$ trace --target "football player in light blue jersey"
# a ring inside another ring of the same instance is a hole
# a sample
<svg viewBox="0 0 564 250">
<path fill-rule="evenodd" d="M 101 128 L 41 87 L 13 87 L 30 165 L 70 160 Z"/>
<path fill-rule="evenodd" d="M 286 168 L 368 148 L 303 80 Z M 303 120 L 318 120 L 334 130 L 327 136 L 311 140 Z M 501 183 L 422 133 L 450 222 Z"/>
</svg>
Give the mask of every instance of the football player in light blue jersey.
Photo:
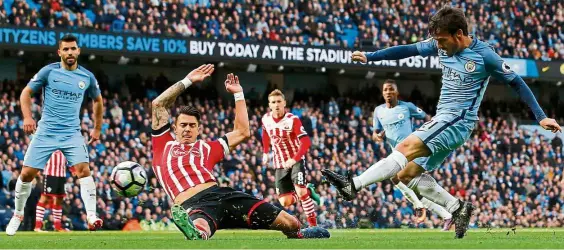
<svg viewBox="0 0 564 250">
<path fill-rule="evenodd" d="M 24 166 L 15 186 L 15 212 L 6 229 L 6 233 L 10 236 L 15 235 L 23 219 L 24 207 L 31 191 L 31 182 L 44 167 L 52 154 L 57 150 L 62 151 L 71 166 L 75 168 L 75 173 L 79 179 L 82 199 L 87 213 L 87 222 L 90 230 L 100 229 L 103 221 L 96 216 L 96 186 L 90 172 L 89 165 L 89 156 L 85 140 L 81 133 L 79 116 L 80 108 L 85 97 L 93 98 L 94 116 L 94 128 L 90 135 L 89 144 L 99 139 L 103 120 L 103 101 L 97 81 L 92 73 L 79 65 L 77 61 L 80 54 L 76 36 L 68 34 L 59 39 L 58 53 L 62 61 L 45 66 L 32 78 L 21 94 L 20 99 L 23 117 L 24 132 L 34 135 L 24 157 Z M 42 115 L 37 127 L 31 111 L 31 95 L 42 90 L 43 93 Z"/>
<path fill-rule="evenodd" d="M 491 46 L 468 34 L 468 27 L 464 13 L 461 9 L 445 6 L 436 12 L 429 20 L 429 32 L 432 38 L 410 45 L 396 46 L 370 53 L 355 51 L 352 55 L 352 60 L 360 62 L 401 59 L 419 55 L 423 56 L 438 55 L 442 69 L 442 87 L 436 115 L 428 122 L 397 145 L 394 152 L 371 167 L 358 177 L 345 176 L 326 170 L 322 172 L 326 177 L 346 199 L 354 198 L 358 190 L 373 183 L 385 180 L 397 174 L 400 181 L 423 196 L 444 207 L 452 214 L 456 230 L 456 238 L 464 238 L 474 208 L 471 203 L 458 200 L 437 184 L 433 178 L 423 172 L 433 170 L 438 167 L 451 152 L 463 144 L 470 136 L 478 119 L 478 109 L 491 76 L 511 86 L 534 113 L 537 120 L 542 127 L 553 132 L 562 131 L 556 120 L 547 117 L 527 85 L 502 59 Z M 407 165 L 407 163 L 421 157 L 428 157 L 425 166 Z"/>
<path fill-rule="evenodd" d="M 395 81 L 391 79 L 387 79 L 382 86 L 382 93 L 385 100 L 385 104 L 379 105 L 374 109 L 373 120 L 374 127 L 373 132 L 373 140 L 380 142 L 385 140 L 393 148 L 410 135 L 413 131 L 412 119 L 416 119 L 421 120 L 425 119 L 429 120 L 429 116 L 421 109 L 417 107 L 412 103 L 398 100 L 399 92 Z M 390 178 L 394 184 L 414 206 L 416 213 L 416 223 L 422 223 L 426 218 L 426 208 L 441 216 L 445 222 L 443 229 L 445 231 L 449 230 L 452 224 L 452 215 L 443 207 L 435 203 L 424 197 L 420 200 L 413 190 L 400 181 L 397 176 Z M 415 164 L 419 166 L 424 166 L 427 161 L 427 157 L 422 157 L 408 163 L 408 165 Z"/>
</svg>

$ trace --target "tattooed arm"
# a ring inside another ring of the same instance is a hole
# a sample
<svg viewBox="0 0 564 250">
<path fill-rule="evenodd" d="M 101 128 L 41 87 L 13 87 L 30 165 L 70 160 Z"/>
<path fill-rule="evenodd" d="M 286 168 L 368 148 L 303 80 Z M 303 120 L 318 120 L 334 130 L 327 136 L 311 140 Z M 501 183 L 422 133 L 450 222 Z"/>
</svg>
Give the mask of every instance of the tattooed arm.
<svg viewBox="0 0 564 250">
<path fill-rule="evenodd" d="M 178 96 L 186 89 L 183 83 L 179 81 L 169 88 L 159 96 L 152 102 L 152 129 L 157 130 L 167 124 L 168 124 L 170 117 L 169 109 L 175 101 Z"/>
<path fill-rule="evenodd" d="M 177 97 L 189 86 L 193 83 L 197 83 L 202 81 L 213 73 L 214 69 L 214 65 L 210 64 L 206 64 L 199 67 L 191 72 L 182 80 L 176 83 L 165 91 L 155 99 L 152 103 L 152 129 L 157 130 L 168 124 L 170 117 L 169 109 L 170 109 L 176 100 Z"/>
</svg>

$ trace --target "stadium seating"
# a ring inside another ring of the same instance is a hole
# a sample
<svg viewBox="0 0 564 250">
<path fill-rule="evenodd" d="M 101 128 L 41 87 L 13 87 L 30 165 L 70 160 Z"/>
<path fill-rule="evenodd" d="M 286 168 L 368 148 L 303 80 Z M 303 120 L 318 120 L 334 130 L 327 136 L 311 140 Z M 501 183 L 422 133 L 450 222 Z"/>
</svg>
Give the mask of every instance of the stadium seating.
<svg viewBox="0 0 564 250">
<path fill-rule="evenodd" d="M 512 103 L 494 103 L 486 101 L 482 106 L 482 114 L 490 114 L 483 118 L 473 138 L 448 158 L 441 169 L 431 173 L 451 193 L 471 201 L 478 207 L 477 218 L 471 227 L 562 227 L 564 219 L 563 162 L 562 139 L 547 140 L 542 134 L 519 128 L 516 121 L 522 117 L 523 107 Z M 312 147 L 307 157 L 308 181 L 316 185 L 324 203 L 318 208 L 319 224 L 327 228 L 386 228 L 415 227 L 412 223 L 413 210 L 404 197 L 387 182 L 372 186 L 361 192 L 360 199 L 347 203 L 337 197 L 334 189 L 321 182 L 321 168 L 327 168 L 338 171 L 351 169 L 358 174 L 389 152 L 384 146 L 371 141 L 369 120 L 377 100 L 357 105 L 362 98 L 352 96 L 328 102 L 326 108 L 297 96 L 290 110 L 301 117 L 312 140 Z M 170 201 L 159 185 L 151 170 L 150 113 L 150 102 L 144 93 L 131 93 L 133 98 L 131 102 L 106 93 L 102 142 L 90 146 L 91 165 L 97 183 L 98 213 L 106 220 L 105 229 L 140 228 L 148 230 L 175 230 L 170 223 Z M 273 171 L 260 162 L 260 118 L 266 111 L 263 99 L 258 96 L 250 102 L 259 104 L 249 107 L 252 138 L 241 145 L 216 168 L 221 185 L 232 186 L 278 205 L 274 187 Z M 5 80 L 0 85 L 0 158 L 0 197 L 12 195 L 16 180 L 29 140 L 22 132 L 22 120 L 18 98 L 20 92 L 25 83 Z M 202 121 L 207 140 L 217 138 L 230 128 L 227 119 L 234 115 L 230 103 L 218 103 L 217 94 L 203 89 L 188 97 L 182 96 L 183 102 L 197 106 L 204 114 Z M 121 198 L 111 190 L 108 180 L 112 167 L 124 160 L 137 161 L 148 170 L 150 181 L 146 191 L 135 198 Z M 85 230 L 84 211 L 76 179 L 70 178 L 65 186 L 68 194 L 63 205 L 63 214 L 67 216 L 72 230 Z M 409 98 L 431 113 L 436 100 L 415 97 L 422 95 L 414 93 Z M 42 185 L 36 184 L 25 213 L 34 216 L 33 208 Z M 422 227 L 436 228 L 442 226 L 442 221 L 433 214 Z M 13 208 L 13 198 L 0 198 L 0 211 L 4 208 Z M 92 125 L 91 117 L 84 115 L 82 127 L 85 136 Z M 0 212 L 0 230 L 9 218 L 10 213 Z M 301 216 L 302 212 L 300 206 L 288 208 L 288 212 Z M 34 104 L 33 111 L 37 117 L 40 107 Z M 33 224 L 26 224 L 25 229 L 32 229 Z M 334 105 L 330 115 L 328 105 Z M 563 116 L 559 116 L 562 125 Z"/>
<path fill-rule="evenodd" d="M 378 0 L 366 5 L 363 1 L 331 1 L 327 0 L 305 1 L 291 0 L 279 1 L 267 0 L 253 6 L 250 1 L 202 1 L 198 0 L 166 1 L 152 0 L 150 4 L 130 3 L 115 0 L 99 1 L 78 1 L 30 0 L 22 1 L 4 0 L 0 10 L 5 9 L 5 13 L 0 12 L 0 25 L 25 25 L 35 27 L 66 28 L 118 32 L 187 36 L 211 39 L 241 40 L 253 42 L 286 43 L 319 46 L 339 46 L 351 48 L 378 49 L 397 44 L 406 44 L 425 39 L 427 35 L 427 19 L 439 6 L 433 1 Z M 527 58 L 539 60 L 563 60 L 564 50 L 564 3 L 560 1 L 545 5 L 533 0 L 517 1 L 463 1 L 451 1 L 465 10 L 469 23 L 469 32 L 493 45 L 502 57 Z M 168 26 L 163 23 L 166 18 Z M 14 7 L 17 13 L 11 12 Z M 124 20 L 128 25 L 123 27 Z"/>
</svg>

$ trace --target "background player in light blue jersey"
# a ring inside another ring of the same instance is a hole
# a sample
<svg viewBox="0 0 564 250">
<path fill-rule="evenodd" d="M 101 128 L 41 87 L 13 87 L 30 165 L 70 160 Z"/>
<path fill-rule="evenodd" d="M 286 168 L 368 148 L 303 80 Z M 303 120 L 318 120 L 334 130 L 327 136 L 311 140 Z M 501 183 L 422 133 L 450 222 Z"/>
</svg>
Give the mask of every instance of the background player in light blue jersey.
<svg viewBox="0 0 564 250">
<path fill-rule="evenodd" d="M 77 42 L 77 38 L 72 35 L 65 35 L 59 41 L 58 53 L 61 58 L 60 62 L 50 64 L 42 68 L 30 81 L 21 94 L 20 99 L 24 121 L 24 131 L 28 134 L 34 134 L 24 158 L 24 166 L 15 186 L 15 212 L 6 229 L 6 233 L 11 236 L 15 234 L 23 219 L 24 207 L 31 191 L 31 182 L 44 167 L 52 154 L 57 150 L 62 151 L 68 161 L 69 165 L 73 166 L 79 179 L 82 199 L 87 213 L 87 220 L 90 230 L 100 229 L 103 221 L 96 216 L 96 186 L 90 173 L 88 150 L 80 129 L 79 113 L 83 100 L 87 96 L 94 100 L 94 128 L 90 135 L 89 144 L 99 139 L 101 130 L 103 114 L 103 101 L 97 81 L 92 73 L 79 65 L 77 61 L 80 51 Z M 43 91 L 42 115 L 37 127 L 31 111 L 31 95 L 41 90 Z"/>
<path fill-rule="evenodd" d="M 423 56 L 438 55 L 442 69 L 442 87 L 436 116 L 396 146 L 395 150 L 386 158 L 375 164 L 358 177 L 345 176 L 326 170 L 322 172 L 345 198 L 354 198 L 358 189 L 389 178 L 397 174 L 400 181 L 423 196 L 444 207 L 453 215 L 457 238 L 464 238 L 473 210 L 472 203 L 459 201 L 437 184 L 433 178 L 423 172 L 433 170 L 439 166 L 450 153 L 465 142 L 470 136 L 478 119 L 477 113 L 490 77 L 490 75 L 514 88 L 524 102 L 528 105 L 543 128 L 555 132 L 562 131 L 555 119 L 547 118 L 527 84 L 516 74 L 488 44 L 468 35 L 468 26 L 462 9 L 445 6 L 431 17 L 429 23 L 429 32 L 432 38 L 415 44 L 396 46 L 367 54 L 357 51 L 352 54 L 352 60 L 361 62 L 398 59 L 419 55 Z M 429 157 L 425 166 L 407 165 L 407 163 L 419 157 Z"/>
<path fill-rule="evenodd" d="M 413 131 L 412 119 L 422 120 L 430 117 L 422 110 L 412 103 L 398 100 L 399 92 L 395 81 L 391 79 L 387 79 L 382 86 L 382 94 L 386 103 L 375 107 L 373 115 L 373 122 L 374 126 L 373 133 L 373 139 L 378 142 L 385 141 L 393 148 L 410 135 Z M 390 178 L 394 184 L 414 206 L 416 213 L 416 223 L 422 223 L 426 218 L 426 208 L 437 214 L 446 221 L 443 230 L 449 230 L 452 224 L 452 216 L 446 209 L 424 197 L 420 200 L 413 190 L 400 181 L 397 176 Z M 426 156 L 407 163 L 408 165 L 413 164 L 420 166 L 424 166 L 427 160 Z"/>
</svg>

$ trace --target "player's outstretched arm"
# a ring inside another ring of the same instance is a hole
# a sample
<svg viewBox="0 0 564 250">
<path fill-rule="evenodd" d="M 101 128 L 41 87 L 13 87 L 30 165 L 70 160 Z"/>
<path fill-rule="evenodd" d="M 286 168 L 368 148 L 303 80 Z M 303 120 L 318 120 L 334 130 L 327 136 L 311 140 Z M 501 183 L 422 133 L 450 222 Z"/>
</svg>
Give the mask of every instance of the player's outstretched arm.
<svg viewBox="0 0 564 250">
<path fill-rule="evenodd" d="M 429 38 L 429 39 L 412 44 L 395 46 L 373 52 L 365 53 L 358 51 L 353 52 L 351 57 L 353 62 L 360 62 L 365 63 L 369 61 L 394 60 L 406 58 L 419 55 L 423 56 L 436 55 L 438 54 L 438 48 L 436 40 Z"/>
<path fill-rule="evenodd" d="M 250 128 L 246 103 L 244 98 L 242 86 L 240 85 L 238 77 L 232 74 L 228 74 L 225 84 L 226 90 L 230 93 L 234 94 L 235 102 L 235 113 L 234 130 L 226 134 L 227 142 L 231 151 L 238 145 L 250 137 Z"/>
<path fill-rule="evenodd" d="M 555 133 L 557 132 L 561 132 L 562 130 L 559 124 L 553 119 L 547 117 L 543 110 L 538 103 L 534 95 L 528 86 L 523 79 L 519 76 L 515 76 L 515 77 L 509 84 L 519 95 L 522 101 L 528 105 L 531 110 L 534 114 L 536 118 L 539 123 L 544 129 L 549 130 Z"/>
<path fill-rule="evenodd" d="M 533 93 L 524 80 L 512 70 L 510 66 L 492 49 L 484 52 L 483 55 L 486 71 L 499 80 L 511 86 L 518 94 L 523 102 L 526 103 L 533 113 L 539 123 L 544 129 L 549 130 L 555 133 L 561 131 L 561 128 L 555 120 L 547 117 L 543 110 L 540 106 Z"/>
<path fill-rule="evenodd" d="M 392 60 L 402 59 L 418 55 L 420 54 L 415 43 L 410 45 L 403 45 L 395 46 L 373 52 L 364 53 L 359 51 L 353 52 L 352 56 L 352 60 L 356 62 L 360 62 L 365 63 L 369 61 Z"/>
<path fill-rule="evenodd" d="M 202 81 L 213 73 L 214 69 L 214 64 L 205 64 L 207 65 L 202 65 L 188 74 L 184 79 L 176 83 L 172 86 L 167 89 L 152 102 L 152 129 L 157 130 L 168 124 L 170 117 L 169 109 L 171 108 L 175 101 L 178 96 L 187 88 L 193 83 L 197 83 Z"/>
<path fill-rule="evenodd" d="M 31 109 L 33 89 L 31 87 L 27 86 L 23 89 L 23 90 L 20 96 L 21 109 L 22 111 L 24 121 L 23 126 L 24 132 L 27 134 L 31 134 L 35 132 L 36 128 L 36 123 L 34 119 L 33 118 Z"/>
</svg>

